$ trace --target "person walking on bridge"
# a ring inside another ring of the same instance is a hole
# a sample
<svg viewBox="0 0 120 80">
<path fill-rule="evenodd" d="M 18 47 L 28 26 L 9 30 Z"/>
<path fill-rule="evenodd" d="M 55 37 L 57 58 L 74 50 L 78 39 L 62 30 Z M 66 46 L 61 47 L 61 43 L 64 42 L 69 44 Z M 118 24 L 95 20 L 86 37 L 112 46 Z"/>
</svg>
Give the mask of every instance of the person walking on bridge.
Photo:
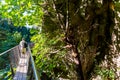
<svg viewBox="0 0 120 80">
<path fill-rule="evenodd" d="M 27 43 L 23 37 L 21 41 L 20 40 L 20 45 L 21 53 L 25 54 L 26 52 L 27 47 Z"/>
</svg>

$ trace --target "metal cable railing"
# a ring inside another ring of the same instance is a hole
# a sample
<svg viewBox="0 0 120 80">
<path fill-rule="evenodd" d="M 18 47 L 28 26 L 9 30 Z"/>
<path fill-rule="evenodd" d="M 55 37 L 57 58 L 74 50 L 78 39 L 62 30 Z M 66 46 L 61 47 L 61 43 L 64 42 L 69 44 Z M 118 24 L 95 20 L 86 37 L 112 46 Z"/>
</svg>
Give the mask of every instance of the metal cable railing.
<svg viewBox="0 0 120 80">
<path fill-rule="evenodd" d="M 29 79 L 34 80 L 40 80 L 38 77 L 37 71 L 35 65 L 34 61 L 32 56 L 30 47 L 28 45 L 28 50 L 30 54 L 30 64 L 28 64 L 32 66 L 28 68 L 31 69 L 31 78 Z"/>
</svg>

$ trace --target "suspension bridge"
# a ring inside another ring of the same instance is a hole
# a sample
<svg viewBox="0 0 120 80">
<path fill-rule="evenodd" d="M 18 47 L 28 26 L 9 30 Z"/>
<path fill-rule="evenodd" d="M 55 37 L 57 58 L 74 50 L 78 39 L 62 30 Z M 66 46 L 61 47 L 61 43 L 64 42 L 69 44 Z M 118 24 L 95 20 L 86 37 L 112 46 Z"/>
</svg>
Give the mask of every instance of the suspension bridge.
<svg viewBox="0 0 120 80">
<path fill-rule="evenodd" d="M 29 45 L 28 45 L 26 53 L 24 54 L 21 53 L 19 45 L 16 46 L 0 54 L 0 59 L 4 60 L 2 61 L 0 61 L 0 80 L 9 80 L 7 79 L 12 80 L 39 80 L 36 69 L 33 58 L 31 54 L 31 50 Z"/>
</svg>

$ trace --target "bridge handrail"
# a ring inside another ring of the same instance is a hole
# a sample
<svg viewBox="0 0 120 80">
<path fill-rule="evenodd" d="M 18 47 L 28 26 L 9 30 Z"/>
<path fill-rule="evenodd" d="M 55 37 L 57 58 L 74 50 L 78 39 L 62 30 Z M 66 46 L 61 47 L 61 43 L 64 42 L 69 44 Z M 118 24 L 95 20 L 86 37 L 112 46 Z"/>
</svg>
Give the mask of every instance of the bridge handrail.
<svg viewBox="0 0 120 80">
<path fill-rule="evenodd" d="M 38 76 L 37 72 L 34 61 L 32 55 L 31 50 L 29 45 L 28 44 L 28 49 L 30 57 L 30 60 L 32 67 L 35 80 L 40 80 Z M 1 53 L 0 52 L 0 56 L 1 56 L 8 53 L 10 51 L 14 49 L 20 45 L 17 45 L 12 48 L 8 49 L 8 50 Z"/>
<path fill-rule="evenodd" d="M 8 50 L 1 53 L 0 52 L 0 56 L 4 55 L 5 54 L 11 50 L 17 47 L 18 46 L 20 46 L 18 45 L 16 46 L 12 47 L 14 48 L 8 49 Z"/>
<path fill-rule="evenodd" d="M 31 53 L 30 46 L 28 46 L 28 48 L 30 52 L 30 60 L 32 64 L 34 76 L 35 76 L 35 80 L 39 80 L 36 69 L 34 61 Z"/>
</svg>

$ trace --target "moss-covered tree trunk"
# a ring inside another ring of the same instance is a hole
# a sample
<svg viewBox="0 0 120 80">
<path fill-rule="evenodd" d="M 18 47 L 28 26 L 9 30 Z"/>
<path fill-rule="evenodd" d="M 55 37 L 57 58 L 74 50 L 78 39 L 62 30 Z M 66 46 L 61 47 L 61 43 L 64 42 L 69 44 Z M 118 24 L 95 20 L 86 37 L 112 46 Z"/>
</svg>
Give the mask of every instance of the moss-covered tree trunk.
<svg viewBox="0 0 120 80">
<path fill-rule="evenodd" d="M 98 63 L 98 65 L 103 58 L 104 60 L 104 56 L 109 53 L 110 47 L 109 47 L 112 43 L 111 38 L 113 30 L 114 24 L 114 5 L 113 0 L 101 0 L 101 3 L 98 2 L 98 0 L 89 0 L 85 1 L 81 0 L 52 0 L 50 1 L 54 3 L 51 5 L 55 11 L 56 12 L 54 12 L 58 21 L 58 26 L 60 26 L 59 30 L 60 29 L 65 33 L 65 37 L 64 42 L 65 40 L 66 45 L 69 45 L 69 50 L 67 49 L 70 56 L 71 54 L 74 63 L 71 63 L 74 65 L 74 69 L 76 72 L 76 78 L 73 80 L 88 80 L 89 78 L 89 76 L 93 69 L 94 69 L 95 63 Z M 50 15 L 51 15 L 49 11 L 48 13 Z"/>
<path fill-rule="evenodd" d="M 84 19 L 81 15 L 81 11 L 79 10 L 81 0 L 69 0 L 69 5 L 68 9 L 69 23 L 69 27 L 67 28 L 66 37 L 66 42 L 72 45 L 71 50 L 71 54 L 74 58 L 74 61 L 76 66 L 77 78 L 78 76 L 77 80 L 87 80 L 89 75 L 94 67 L 95 59 L 96 59 L 98 63 L 103 59 L 104 59 L 104 56 L 109 53 L 110 47 L 109 47 L 112 43 L 111 37 L 112 35 L 114 23 L 114 8 L 113 1 L 111 0 L 103 0 L 103 2 L 101 6 L 99 8 L 97 1 L 93 0 L 89 5 L 88 3 L 86 9 L 85 13 L 85 17 Z M 81 36 L 80 31 L 81 33 L 81 29 L 84 33 L 86 29 L 88 32 L 88 33 L 84 35 L 82 38 L 86 40 L 88 40 L 84 49 L 83 53 L 81 55 L 82 55 L 81 57 L 79 52 L 78 53 L 79 44 L 86 44 L 84 43 L 80 43 L 81 38 L 78 38 Z M 84 58 L 80 59 L 83 55 L 84 55 Z"/>
</svg>

